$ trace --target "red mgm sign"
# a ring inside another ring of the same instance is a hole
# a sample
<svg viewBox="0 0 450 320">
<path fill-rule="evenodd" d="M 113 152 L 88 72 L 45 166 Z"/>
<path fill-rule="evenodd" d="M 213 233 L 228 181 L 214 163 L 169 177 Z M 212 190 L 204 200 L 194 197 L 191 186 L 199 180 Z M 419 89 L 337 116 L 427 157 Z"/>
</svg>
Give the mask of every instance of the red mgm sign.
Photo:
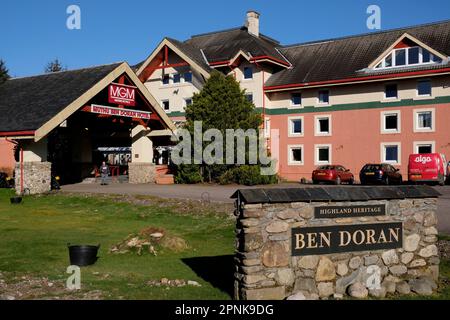
<svg viewBox="0 0 450 320">
<path fill-rule="evenodd" d="M 110 107 L 92 104 L 92 105 L 85 110 L 83 111 L 99 114 L 114 116 L 133 118 L 149 120 L 151 116 L 151 112 L 133 110 L 129 109 Z"/>
<path fill-rule="evenodd" d="M 136 102 L 136 89 L 135 87 L 119 84 L 111 83 L 108 89 L 108 102 L 113 104 L 117 104 L 127 106 L 135 106 Z"/>
</svg>

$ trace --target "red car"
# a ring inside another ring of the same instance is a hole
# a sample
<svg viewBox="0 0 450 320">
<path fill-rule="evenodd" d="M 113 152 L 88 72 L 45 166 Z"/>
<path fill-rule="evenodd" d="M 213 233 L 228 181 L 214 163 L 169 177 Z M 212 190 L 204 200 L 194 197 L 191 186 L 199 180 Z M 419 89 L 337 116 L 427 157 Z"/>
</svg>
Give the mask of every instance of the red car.
<svg viewBox="0 0 450 320">
<path fill-rule="evenodd" d="M 340 165 L 323 165 L 325 166 L 320 166 L 315 170 L 313 171 L 312 176 L 313 183 L 316 184 L 321 183 L 319 182 L 333 183 L 337 185 L 341 184 L 342 182 L 346 182 L 349 184 L 354 184 L 354 175 L 350 171 L 350 170 Z"/>
</svg>

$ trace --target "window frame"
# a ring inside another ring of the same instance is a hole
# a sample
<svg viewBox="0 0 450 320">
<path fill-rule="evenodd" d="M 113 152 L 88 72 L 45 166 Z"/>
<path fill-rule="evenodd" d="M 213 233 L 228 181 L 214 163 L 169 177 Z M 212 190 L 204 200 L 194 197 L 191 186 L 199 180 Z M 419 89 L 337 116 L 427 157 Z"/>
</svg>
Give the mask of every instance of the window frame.
<svg viewBox="0 0 450 320">
<path fill-rule="evenodd" d="M 316 166 L 323 165 L 331 165 L 332 163 L 332 144 L 315 144 L 314 147 L 314 163 Z M 319 149 L 324 149 L 322 148 L 327 148 L 328 150 L 328 158 L 329 158 L 328 162 L 320 161 L 319 160 Z"/>
<path fill-rule="evenodd" d="M 191 106 L 193 102 L 192 97 L 186 97 L 188 98 L 183 98 L 184 103 L 184 107 L 187 107 L 188 106 L 187 101 L 190 100 L 191 101 L 191 105 L 190 103 Z"/>
<path fill-rule="evenodd" d="M 164 74 L 161 78 L 161 86 L 169 86 L 171 83 L 171 79 L 170 74 Z M 168 79 L 167 83 L 164 83 L 164 80 L 167 76 L 167 81 Z"/>
<path fill-rule="evenodd" d="M 170 111 L 170 99 L 165 99 L 161 100 L 161 106 L 164 111 Z M 168 109 L 165 109 L 164 104 L 166 101 L 168 104 Z"/>
<path fill-rule="evenodd" d="M 401 111 L 399 110 L 384 110 L 386 111 L 381 111 L 380 116 L 380 125 L 381 131 L 380 129 L 381 134 L 396 134 L 401 133 Z M 394 114 L 398 115 L 397 116 L 397 128 L 396 130 L 392 129 L 387 129 L 386 126 L 386 116 L 392 115 Z"/>
<path fill-rule="evenodd" d="M 394 83 L 390 82 L 392 83 L 385 83 L 384 86 L 384 100 L 387 101 L 399 100 L 399 92 L 398 83 Z M 387 87 L 390 86 L 395 86 L 396 88 L 396 96 L 394 97 L 387 97 Z"/>
<path fill-rule="evenodd" d="M 173 73 L 172 76 L 172 83 L 175 85 L 182 83 L 182 77 L 180 73 Z M 178 82 L 175 81 L 176 76 L 178 78 Z"/>
<path fill-rule="evenodd" d="M 395 165 L 401 165 L 401 153 L 402 151 L 401 146 L 401 142 L 382 142 L 380 145 L 380 157 L 381 163 L 389 164 L 394 166 Z M 397 148 L 397 161 L 387 160 L 386 157 L 386 147 L 396 146 Z"/>
<path fill-rule="evenodd" d="M 413 130 L 416 133 L 436 132 L 436 112 L 435 108 L 425 108 L 421 109 L 414 109 L 413 112 Z M 426 112 L 431 112 L 431 128 L 423 128 L 419 127 L 419 115 L 420 113 L 424 113 Z"/>
<path fill-rule="evenodd" d="M 296 93 L 291 93 L 290 98 L 290 107 L 294 107 L 299 108 L 303 107 L 303 97 L 301 92 L 294 92 Z M 293 100 L 293 96 L 295 95 L 299 95 L 300 97 L 300 102 L 299 104 L 295 104 Z"/>
<path fill-rule="evenodd" d="M 183 72 L 182 77 L 182 83 L 192 83 L 193 81 L 193 75 L 192 71 L 185 71 L 187 72 Z M 190 81 L 186 81 L 186 74 L 190 74 L 190 79 L 191 77 Z"/>
<path fill-rule="evenodd" d="M 419 98 L 432 98 L 433 96 L 433 89 L 432 80 L 430 79 L 421 79 L 417 81 L 416 90 L 416 97 Z M 430 85 L 430 93 L 428 94 L 419 94 L 419 84 L 422 82 L 428 82 Z"/>
<path fill-rule="evenodd" d="M 254 104 L 254 96 L 252 92 L 246 92 L 244 95 L 247 100 L 248 102 L 249 100 L 249 102 Z M 251 100 L 248 99 L 249 96 L 251 96 Z"/>
<path fill-rule="evenodd" d="M 292 117 L 288 117 L 288 137 L 303 137 L 304 135 L 305 128 L 304 123 L 304 116 L 290 116 Z M 302 129 L 300 133 L 294 133 L 293 130 L 294 129 L 293 122 L 295 120 L 300 120 L 301 122 L 301 129 Z"/>
<path fill-rule="evenodd" d="M 326 89 L 326 88 L 324 89 L 319 89 L 317 92 L 317 106 L 319 107 L 326 106 L 330 106 L 331 104 L 330 97 L 331 99 L 331 94 L 330 89 Z M 320 102 L 320 93 L 325 91 L 328 92 L 328 103 Z"/>
<path fill-rule="evenodd" d="M 394 49 L 381 59 L 378 62 L 373 69 L 376 70 L 380 70 L 394 68 L 402 68 L 407 67 L 424 65 L 436 63 L 441 63 L 434 59 L 441 59 L 436 56 L 428 50 L 418 45 L 409 47 L 401 48 L 396 48 Z M 409 64 L 409 50 L 413 48 L 419 48 L 418 57 L 418 63 Z M 405 65 L 397 65 L 396 60 L 396 52 L 401 50 L 405 50 Z M 429 53 L 430 57 L 430 61 L 426 62 L 423 62 L 424 50 Z M 386 66 L 386 60 L 391 55 L 392 62 L 392 66 Z M 381 67 L 376 67 L 381 64 Z"/>
<path fill-rule="evenodd" d="M 325 114 L 323 115 L 315 115 L 314 118 L 314 130 L 315 136 L 331 136 L 332 134 L 332 115 L 330 114 Z M 323 132 L 319 131 L 320 129 L 320 124 L 319 120 L 323 119 L 326 118 L 328 119 L 328 124 L 329 128 L 328 132 Z"/>
<path fill-rule="evenodd" d="M 243 81 L 250 81 L 254 79 L 254 71 L 252 66 L 244 66 L 242 71 L 243 73 Z M 246 69 L 252 70 L 251 71 L 251 78 L 247 78 L 246 75 Z"/>
<path fill-rule="evenodd" d="M 304 155 L 304 145 L 302 144 L 297 144 L 293 145 L 288 145 L 287 148 L 288 153 L 287 158 L 288 162 L 288 166 L 304 166 L 305 162 Z M 301 155 L 302 161 L 294 161 L 293 158 L 292 150 L 294 150 L 295 149 L 301 149 Z"/>
<path fill-rule="evenodd" d="M 415 154 L 419 154 L 418 149 L 420 146 L 430 145 L 431 147 L 431 153 L 435 153 L 436 151 L 436 147 L 435 149 L 436 143 L 435 141 L 414 141 L 413 144 L 413 150 Z"/>
</svg>

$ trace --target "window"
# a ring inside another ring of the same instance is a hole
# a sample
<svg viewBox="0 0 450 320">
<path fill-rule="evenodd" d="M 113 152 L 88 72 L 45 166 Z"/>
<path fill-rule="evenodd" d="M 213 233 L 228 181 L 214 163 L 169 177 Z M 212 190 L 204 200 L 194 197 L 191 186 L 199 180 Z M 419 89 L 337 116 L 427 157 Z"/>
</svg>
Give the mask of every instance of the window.
<svg viewBox="0 0 450 320">
<path fill-rule="evenodd" d="M 303 117 L 289 117 L 288 120 L 288 127 L 289 133 L 288 131 L 288 136 L 294 136 L 292 137 L 299 136 L 303 136 Z"/>
<path fill-rule="evenodd" d="M 327 136 L 331 135 L 331 115 L 322 115 L 320 116 L 315 116 L 315 135 L 318 136 Z"/>
<path fill-rule="evenodd" d="M 244 67 L 244 79 L 253 79 L 253 71 L 252 67 Z"/>
<path fill-rule="evenodd" d="M 400 111 L 398 110 L 392 111 L 385 111 L 381 112 L 381 133 L 385 134 L 394 133 L 400 133 L 401 129 L 401 120 Z"/>
<path fill-rule="evenodd" d="M 375 69 L 395 67 L 400 67 L 409 65 L 413 65 L 433 63 L 439 63 L 443 60 L 432 54 L 427 50 L 418 46 L 412 47 L 395 49 L 390 53 L 375 66 Z"/>
<path fill-rule="evenodd" d="M 417 86 L 417 95 L 420 96 L 431 96 L 432 94 L 431 90 L 432 92 L 431 80 L 419 80 Z"/>
<path fill-rule="evenodd" d="M 331 164 L 331 145 L 315 145 L 315 165 L 330 164 Z"/>
<path fill-rule="evenodd" d="M 170 81 L 170 76 L 168 75 L 164 75 L 162 79 L 163 86 L 164 85 L 168 85 Z"/>
<path fill-rule="evenodd" d="M 381 144 L 381 148 L 382 154 L 381 161 L 385 163 L 389 163 L 400 164 L 400 154 L 401 156 L 400 147 L 400 143 L 399 143 L 393 142 L 395 143 L 383 143 Z"/>
<path fill-rule="evenodd" d="M 245 96 L 248 101 L 252 103 L 253 103 L 253 94 L 251 93 L 246 93 Z"/>
<path fill-rule="evenodd" d="M 300 106 L 302 103 L 302 97 L 301 93 L 293 93 L 291 96 L 291 105 L 294 106 Z"/>
<path fill-rule="evenodd" d="M 414 152 L 419 154 L 432 153 L 434 152 L 435 148 L 435 141 L 422 141 L 418 142 L 414 142 Z"/>
<path fill-rule="evenodd" d="M 303 165 L 304 163 L 304 158 L 303 145 L 289 145 L 288 148 L 288 165 Z"/>
<path fill-rule="evenodd" d="M 173 75 L 173 83 L 180 83 L 181 81 L 181 75 L 177 73 Z"/>
<path fill-rule="evenodd" d="M 185 74 L 184 72 L 183 79 L 184 77 L 184 82 L 192 83 L 192 72 L 186 72 Z"/>
<path fill-rule="evenodd" d="M 418 109 L 414 110 L 414 132 L 434 132 L 436 128 L 435 127 L 435 109 L 433 108 L 429 108 L 427 109 Z"/>
<path fill-rule="evenodd" d="M 394 99 L 398 98 L 398 95 L 397 84 L 389 84 L 385 86 L 385 99 Z"/>
<path fill-rule="evenodd" d="M 192 105 L 192 98 L 186 98 L 184 99 L 185 103 L 185 106 L 189 106 Z"/>
<path fill-rule="evenodd" d="M 169 100 L 163 100 L 161 104 L 164 110 L 169 110 L 170 107 Z"/>
<path fill-rule="evenodd" d="M 329 90 L 319 90 L 318 97 L 319 104 L 329 104 Z"/>
</svg>

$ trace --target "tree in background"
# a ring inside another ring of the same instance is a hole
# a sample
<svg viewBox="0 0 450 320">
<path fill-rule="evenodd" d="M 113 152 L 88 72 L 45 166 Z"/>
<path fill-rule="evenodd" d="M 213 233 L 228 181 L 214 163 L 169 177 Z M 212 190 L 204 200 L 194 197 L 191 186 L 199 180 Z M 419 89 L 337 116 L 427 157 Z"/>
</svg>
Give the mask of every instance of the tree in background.
<svg viewBox="0 0 450 320">
<path fill-rule="evenodd" d="M 216 129 L 220 131 L 224 138 L 224 148 L 225 146 L 226 129 L 241 129 L 245 131 L 249 129 L 254 129 L 258 131 L 262 123 L 261 115 L 256 111 L 253 103 L 249 101 L 245 95 L 245 91 L 241 89 L 239 83 L 231 76 L 226 76 L 219 72 L 213 71 L 200 92 L 194 95 L 192 105 L 186 106 L 186 122 L 185 127 L 190 133 L 193 138 L 194 134 L 194 121 L 202 121 L 202 128 L 203 132 L 209 129 Z M 234 165 L 220 164 L 208 165 L 204 163 L 200 165 L 182 165 L 177 168 L 175 177 L 177 182 L 182 183 L 197 183 L 202 181 L 226 183 L 243 182 L 239 177 L 251 175 L 250 179 L 246 179 L 245 184 L 250 184 L 271 183 L 273 180 L 266 182 L 267 177 L 260 176 L 259 165 Z"/>
<path fill-rule="evenodd" d="M 45 73 L 51 73 L 55 72 L 66 71 L 67 69 L 67 67 L 63 67 L 61 63 L 57 57 L 56 59 L 48 63 L 45 69 Z"/>
<path fill-rule="evenodd" d="M 9 73 L 9 72 L 4 61 L 0 59 L 0 84 L 4 82 L 10 78 Z"/>
</svg>

